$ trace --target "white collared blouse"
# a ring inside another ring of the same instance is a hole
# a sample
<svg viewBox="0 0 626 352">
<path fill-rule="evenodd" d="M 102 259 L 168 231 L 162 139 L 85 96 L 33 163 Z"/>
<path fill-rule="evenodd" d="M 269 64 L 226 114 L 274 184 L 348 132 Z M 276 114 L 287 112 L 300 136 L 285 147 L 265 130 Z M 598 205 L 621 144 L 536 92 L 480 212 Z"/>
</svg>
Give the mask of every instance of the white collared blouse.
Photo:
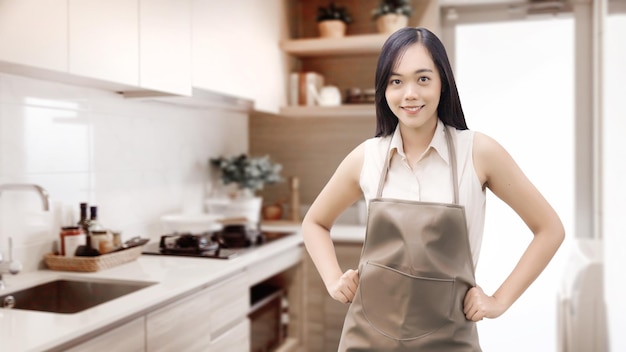
<svg viewBox="0 0 626 352">
<path fill-rule="evenodd" d="M 388 151 L 392 158 L 382 194 L 382 198 L 389 198 L 428 202 L 453 203 L 453 192 L 452 179 L 449 167 L 448 150 L 443 122 L 439 120 L 431 143 L 413 167 L 409 167 L 404 151 L 400 129 L 397 128 L 392 136 L 372 138 L 365 141 L 364 161 L 360 176 L 360 185 L 367 203 L 370 199 L 375 198 L 382 170 L 384 166 L 385 156 Z M 452 135 L 456 151 L 459 188 L 459 203 L 465 207 L 470 246 L 475 267 L 479 257 L 483 234 L 485 214 L 486 195 L 474 168 L 472 153 L 474 132 L 469 130 L 458 130 L 449 126 Z"/>
</svg>

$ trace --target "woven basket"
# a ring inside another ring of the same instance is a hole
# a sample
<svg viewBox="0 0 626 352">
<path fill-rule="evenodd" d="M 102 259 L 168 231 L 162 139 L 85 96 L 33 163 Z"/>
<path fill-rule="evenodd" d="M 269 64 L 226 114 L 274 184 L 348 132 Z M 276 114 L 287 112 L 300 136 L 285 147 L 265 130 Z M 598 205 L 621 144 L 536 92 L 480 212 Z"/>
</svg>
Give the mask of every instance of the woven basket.
<svg viewBox="0 0 626 352">
<path fill-rule="evenodd" d="M 68 271 L 87 272 L 94 272 L 114 267 L 135 260 L 141 255 L 143 246 L 136 246 L 127 249 L 98 256 L 92 257 L 66 257 L 50 253 L 44 255 L 44 260 L 47 266 L 52 270 Z"/>
</svg>

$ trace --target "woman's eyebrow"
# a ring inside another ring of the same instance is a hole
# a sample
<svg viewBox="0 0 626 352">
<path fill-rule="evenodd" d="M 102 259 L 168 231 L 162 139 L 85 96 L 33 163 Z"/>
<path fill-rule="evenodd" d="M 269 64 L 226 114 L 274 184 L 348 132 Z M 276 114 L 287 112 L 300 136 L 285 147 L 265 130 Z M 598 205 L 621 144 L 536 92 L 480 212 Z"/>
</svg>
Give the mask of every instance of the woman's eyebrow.
<svg viewBox="0 0 626 352">
<path fill-rule="evenodd" d="M 418 74 L 426 72 L 428 72 L 432 73 L 433 71 L 432 69 L 428 69 L 424 68 L 425 69 L 420 69 L 415 71 L 414 74 Z M 401 74 L 392 71 L 390 74 L 392 76 L 402 76 Z"/>
</svg>

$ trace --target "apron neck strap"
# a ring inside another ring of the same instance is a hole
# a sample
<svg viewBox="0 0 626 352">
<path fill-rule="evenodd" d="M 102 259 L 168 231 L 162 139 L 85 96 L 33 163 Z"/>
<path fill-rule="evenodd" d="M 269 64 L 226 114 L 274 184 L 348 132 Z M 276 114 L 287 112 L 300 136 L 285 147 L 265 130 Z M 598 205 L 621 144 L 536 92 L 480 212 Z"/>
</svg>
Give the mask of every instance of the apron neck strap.
<svg viewBox="0 0 626 352">
<path fill-rule="evenodd" d="M 450 167 L 452 179 L 454 196 L 454 205 L 459 203 L 457 170 L 455 145 L 450 132 L 449 127 L 444 125 L 445 134 L 447 143 Z M 386 155 L 385 163 L 380 177 L 376 198 L 381 198 L 384 184 L 385 183 L 392 156 L 388 155 L 391 148 L 391 142 L 393 136 L 390 140 Z"/>
</svg>

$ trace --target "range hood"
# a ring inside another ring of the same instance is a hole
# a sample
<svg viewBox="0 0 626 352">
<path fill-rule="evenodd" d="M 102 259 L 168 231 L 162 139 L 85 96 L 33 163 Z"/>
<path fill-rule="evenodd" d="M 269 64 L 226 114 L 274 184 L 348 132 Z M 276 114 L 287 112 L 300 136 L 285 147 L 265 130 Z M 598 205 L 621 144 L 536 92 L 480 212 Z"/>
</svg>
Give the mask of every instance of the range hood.
<svg viewBox="0 0 626 352">
<path fill-rule="evenodd" d="M 184 96 L 152 91 L 125 91 L 120 93 L 124 98 L 149 101 L 177 105 L 192 108 L 202 109 L 209 108 L 215 108 L 233 111 L 246 112 L 252 112 L 254 105 L 253 100 L 238 97 L 204 89 L 196 88 L 192 88 L 192 92 L 191 96 Z"/>
</svg>

